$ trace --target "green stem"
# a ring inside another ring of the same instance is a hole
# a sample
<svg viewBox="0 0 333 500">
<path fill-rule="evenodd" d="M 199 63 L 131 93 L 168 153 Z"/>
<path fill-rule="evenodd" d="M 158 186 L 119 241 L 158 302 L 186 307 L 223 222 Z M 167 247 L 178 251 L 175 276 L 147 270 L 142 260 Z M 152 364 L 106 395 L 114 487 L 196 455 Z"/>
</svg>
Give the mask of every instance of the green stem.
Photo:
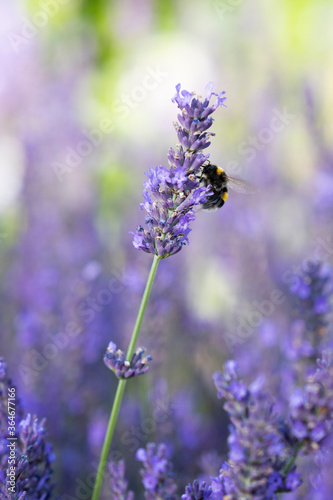
<svg viewBox="0 0 333 500">
<path fill-rule="evenodd" d="M 294 465 L 299 452 L 303 446 L 303 444 L 301 441 L 296 447 L 293 454 L 291 456 L 281 471 L 282 475 L 287 476 L 287 475 Z M 276 495 L 277 499 L 280 498 L 283 493 L 279 493 Z"/>
<path fill-rule="evenodd" d="M 301 441 L 295 448 L 294 452 L 291 456 L 287 462 L 284 466 L 281 472 L 283 473 L 281 474 L 287 475 L 294 465 L 299 452 L 303 446 L 303 444 Z"/>
<path fill-rule="evenodd" d="M 154 254 L 154 258 L 148 278 L 146 286 L 142 299 L 136 321 L 133 331 L 132 336 L 129 347 L 127 352 L 126 359 L 131 360 L 132 356 L 134 352 L 138 336 L 141 326 L 143 318 L 152 287 L 160 258 Z"/>
<path fill-rule="evenodd" d="M 121 404 L 127 381 L 126 379 L 119 379 L 118 385 L 113 404 L 107 430 L 102 450 L 92 497 L 92 500 L 98 500 L 103 480 L 104 472 L 116 424 Z M 131 360 L 133 355 L 147 304 L 155 277 L 160 257 L 155 255 L 150 271 L 144 293 L 141 302 L 139 310 L 126 356 L 126 360 Z"/>
</svg>

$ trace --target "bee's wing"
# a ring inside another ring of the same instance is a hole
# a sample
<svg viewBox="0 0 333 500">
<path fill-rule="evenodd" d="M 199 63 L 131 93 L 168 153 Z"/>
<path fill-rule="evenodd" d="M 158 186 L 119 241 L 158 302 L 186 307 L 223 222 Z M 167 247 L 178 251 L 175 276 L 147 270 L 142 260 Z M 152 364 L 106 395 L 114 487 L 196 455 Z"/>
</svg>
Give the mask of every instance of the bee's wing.
<svg viewBox="0 0 333 500">
<path fill-rule="evenodd" d="M 258 187 L 246 181 L 239 179 L 234 178 L 227 176 L 227 187 L 230 188 L 239 193 L 246 194 L 254 194 L 258 192 Z"/>
</svg>

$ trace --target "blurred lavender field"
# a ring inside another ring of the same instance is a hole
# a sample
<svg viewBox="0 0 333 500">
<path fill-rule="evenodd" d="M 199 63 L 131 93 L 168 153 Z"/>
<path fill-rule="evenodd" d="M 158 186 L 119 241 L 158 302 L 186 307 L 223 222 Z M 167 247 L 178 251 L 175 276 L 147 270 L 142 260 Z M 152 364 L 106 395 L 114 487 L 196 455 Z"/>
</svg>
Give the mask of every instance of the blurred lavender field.
<svg viewBox="0 0 333 500">
<path fill-rule="evenodd" d="M 199 211 L 189 241 L 179 254 L 161 261 L 138 342 L 154 356 L 149 373 L 129 382 L 110 458 L 126 460 L 130 487 L 140 499 L 141 488 L 135 451 L 150 442 L 164 442 L 173 464 L 180 495 L 189 481 L 216 475 L 228 452 L 227 440 L 229 420 L 217 398 L 212 376 L 231 357 L 238 362 L 241 375 L 249 382 L 261 373 L 283 412 L 289 373 L 285 365 L 297 360 L 297 332 L 305 326 L 299 322 L 295 294 L 302 298 L 302 273 L 308 269 L 307 260 L 323 261 L 325 274 L 333 262 L 333 151 L 332 147 L 333 65 L 333 4 L 327 0 L 308 0 L 271 2 L 253 1 L 168 2 L 164 0 L 114 2 L 105 0 L 0 1 L 0 124 L 0 164 L 1 324 L 0 351 L 20 395 L 23 411 L 46 419 L 47 438 L 54 450 L 54 498 L 90 498 L 92 478 L 97 466 L 117 382 L 103 364 L 104 351 L 111 340 L 126 351 L 152 258 L 133 248 L 130 232 L 144 221 L 140 207 L 145 171 L 157 165 L 166 165 L 168 149 L 177 142 L 173 125 L 178 111 L 171 101 L 176 84 L 202 95 L 208 81 L 215 81 L 215 92 L 226 91 L 226 107 L 215 111 L 210 159 L 230 175 L 242 177 L 258 186 L 257 195 L 243 195 L 231 192 L 226 205 L 218 211 Z M 333 461 L 327 448 L 324 468 L 319 459 L 304 458 L 298 469 L 306 475 L 302 487 L 282 498 L 329 499 L 333 481 L 324 470 Z M 332 326 L 327 326 L 325 345 L 332 345 Z M 318 311 L 329 314 L 329 306 L 320 302 Z M 111 498 L 107 483 L 104 498 Z"/>
</svg>

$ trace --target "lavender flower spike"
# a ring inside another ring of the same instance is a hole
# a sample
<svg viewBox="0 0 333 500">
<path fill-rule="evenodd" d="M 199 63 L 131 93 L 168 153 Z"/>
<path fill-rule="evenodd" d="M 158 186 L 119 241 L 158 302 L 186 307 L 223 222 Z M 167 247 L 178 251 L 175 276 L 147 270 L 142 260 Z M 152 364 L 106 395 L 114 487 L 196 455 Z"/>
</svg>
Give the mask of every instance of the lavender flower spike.
<svg viewBox="0 0 333 500">
<path fill-rule="evenodd" d="M 228 495 L 229 500 L 237 500 L 241 498 L 255 498 L 269 500 L 275 499 L 278 492 L 286 492 L 296 489 L 301 483 L 301 479 L 294 469 L 286 471 L 285 467 L 292 455 L 292 451 L 288 447 L 280 430 L 281 426 L 273 412 L 273 406 L 271 398 L 263 391 L 263 378 L 259 378 L 248 387 L 238 378 L 237 367 L 234 361 L 230 361 L 225 364 L 224 373 L 218 372 L 214 375 L 215 384 L 218 390 L 218 396 L 225 398 L 224 408 L 229 414 L 232 424 L 228 441 L 230 450 L 228 463 L 221 469 L 219 477 L 214 479 L 212 484 L 215 492 L 221 491 Z"/>
<path fill-rule="evenodd" d="M 331 308 L 330 300 L 333 294 L 332 279 L 332 271 L 328 265 L 320 262 L 312 261 L 308 261 L 306 269 L 298 278 L 296 283 L 291 288 L 291 292 L 298 298 L 298 314 L 304 324 L 304 342 L 300 342 L 296 338 L 294 343 L 302 345 L 305 341 L 311 348 L 310 353 L 312 352 L 314 362 L 316 357 L 321 354 L 320 343 L 325 341 L 328 333 L 329 315 Z"/>
<path fill-rule="evenodd" d="M 180 251 L 182 246 L 189 243 L 188 238 L 190 230 L 190 224 L 195 218 L 194 206 L 205 204 L 207 195 L 211 194 L 208 187 L 200 185 L 198 173 L 202 165 L 210 157 L 202 152 L 209 146 L 212 133 L 207 133 L 213 122 L 211 115 L 218 107 L 223 105 L 225 100 L 224 92 L 217 94 L 212 92 L 213 85 L 210 81 L 206 88 L 206 96 L 204 100 L 194 94 L 184 90 L 180 92 L 180 83 L 176 87 L 176 94 L 172 100 L 176 103 L 181 112 L 178 116 L 178 123 L 174 123 L 179 143 L 175 152 L 171 147 L 168 156 L 169 168 L 158 166 L 146 173 L 148 180 L 144 185 L 144 202 L 139 206 L 146 211 L 146 229 L 142 226 L 138 226 L 136 233 L 132 233 L 134 247 L 163 258 L 173 255 Z M 215 102 L 210 105 L 211 96 L 216 96 Z"/>
<path fill-rule="evenodd" d="M 45 419 L 39 422 L 36 416 L 27 415 L 23 419 L 23 411 L 15 392 L 15 399 L 18 403 L 16 416 L 18 425 L 15 431 L 15 441 L 11 441 L 11 447 L 8 446 L 8 419 L 7 406 L 8 390 L 14 391 L 14 387 L 8 376 L 6 363 L 0 357 L 0 496 L 1 500 L 46 500 L 51 499 L 55 485 L 52 481 L 52 469 L 51 465 L 55 458 L 50 445 L 46 440 Z"/>
<path fill-rule="evenodd" d="M 142 482 L 145 489 L 145 496 L 146 500 L 154 500 L 158 499 L 171 500 L 178 500 L 178 496 L 174 494 L 177 488 L 172 476 L 172 466 L 166 457 L 166 451 L 164 443 L 157 446 L 153 443 L 148 443 L 147 450 L 141 448 L 137 450 L 136 456 L 137 460 L 143 463 L 144 468 L 140 471 L 142 478 Z"/>
<path fill-rule="evenodd" d="M 110 482 L 113 500 L 134 500 L 134 494 L 132 491 L 128 491 L 128 483 L 125 477 L 125 461 L 121 461 L 117 464 L 112 461 L 109 465 L 110 476 L 111 476 Z"/>
<path fill-rule="evenodd" d="M 290 410 L 291 432 L 301 445 L 304 452 L 317 451 L 332 431 L 333 427 L 333 352 L 329 349 L 323 351 L 321 359 L 317 360 L 318 368 L 315 374 L 308 375 L 307 382 L 304 388 L 295 390 L 290 399 Z"/>
<path fill-rule="evenodd" d="M 145 373 L 149 370 L 148 361 L 152 361 L 152 356 L 150 355 L 143 357 L 145 350 L 144 346 L 137 348 L 132 357 L 131 361 L 126 360 L 126 354 L 121 350 L 117 348 L 116 343 L 110 342 L 106 351 L 104 358 L 104 362 L 109 369 L 113 371 L 118 378 L 122 379 L 126 379 L 140 375 Z"/>
</svg>

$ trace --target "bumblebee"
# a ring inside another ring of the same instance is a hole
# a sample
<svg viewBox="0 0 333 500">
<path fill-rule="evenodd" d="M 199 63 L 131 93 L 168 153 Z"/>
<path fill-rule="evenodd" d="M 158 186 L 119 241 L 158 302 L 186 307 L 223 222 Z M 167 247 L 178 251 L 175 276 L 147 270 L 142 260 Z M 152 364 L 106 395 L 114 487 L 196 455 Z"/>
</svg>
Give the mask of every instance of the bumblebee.
<svg viewBox="0 0 333 500">
<path fill-rule="evenodd" d="M 202 185 L 206 187 L 210 186 L 210 188 L 213 193 L 212 195 L 207 196 L 207 201 L 202 205 L 203 209 L 211 210 L 221 208 L 228 198 L 228 187 L 240 193 L 247 194 L 252 194 L 257 191 L 256 187 L 243 180 L 234 178 L 228 176 L 223 169 L 209 163 L 202 166 L 201 172 L 199 174 L 199 180 Z"/>
</svg>

